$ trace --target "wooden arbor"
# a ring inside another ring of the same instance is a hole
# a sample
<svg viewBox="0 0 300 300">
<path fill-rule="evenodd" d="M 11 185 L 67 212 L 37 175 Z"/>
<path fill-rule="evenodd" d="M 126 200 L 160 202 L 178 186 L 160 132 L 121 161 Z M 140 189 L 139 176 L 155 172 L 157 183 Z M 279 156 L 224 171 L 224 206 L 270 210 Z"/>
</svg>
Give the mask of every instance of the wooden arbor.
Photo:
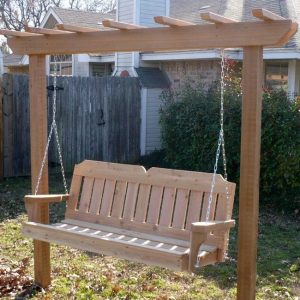
<svg viewBox="0 0 300 300">
<path fill-rule="evenodd" d="M 210 48 L 242 47 L 244 51 L 241 151 L 240 192 L 238 258 L 238 289 L 237 298 L 241 300 L 255 299 L 257 242 L 259 191 L 261 116 L 262 98 L 263 47 L 274 47 L 283 45 L 297 32 L 297 24 L 283 18 L 263 9 L 255 9 L 252 14 L 260 20 L 253 22 L 239 22 L 211 13 L 201 14 L 201 18 L 214 24 L 196 25 L 192 23 L 167 17 L 155 17 L 156 22 L 167 27 L 149 28 L 107 20 L 103 22 L 104 26 L 116 29 L 111 31 L 98 31 L 94 29 L 61 24 L 54 30 L 27 27 L 25 32 L 18 32 L 1 29 L 0 33 L 9 37 L 8 44 L 15 54 L 28 54 L 30 58 L 30 114 L 32 185 L 35 186 L 46 142 L 47 132 L 45 56 L 51 54 L 97 53 L 106 52 L 150 51 L 188 50 Z M 49 262 L 49 243 L 35 241 L 35 261 Z M 35 267 L 36 281 L 43 286 L 47 286 L 50 281 L 50 264 L 44 263 L 43 271 Z M 47 168 L 45 168 L 40 187 L 39 194 L 48 194 L 48 185 Z M 37 217 L 44 222 L 48 220 L 48 205 L 44 203 L 44 211 Z"/>
</svg>

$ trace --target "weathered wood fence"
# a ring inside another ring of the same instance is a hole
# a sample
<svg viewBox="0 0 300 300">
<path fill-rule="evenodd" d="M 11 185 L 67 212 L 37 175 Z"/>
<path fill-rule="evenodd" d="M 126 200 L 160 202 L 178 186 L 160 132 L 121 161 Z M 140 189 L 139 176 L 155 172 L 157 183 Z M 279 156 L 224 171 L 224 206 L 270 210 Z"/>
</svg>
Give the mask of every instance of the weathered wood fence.
<svg viewBox="0 0 300 300">
<path fill-rule="evenodd" d="M 140 152 L 140 90 L 138 80 L 134 78 L 127 78 L 107 77 L 103 78 L 91 77 L 59 77 L 56 84 L 64 89 L 57 92 L 57 110 L 56 117 L 65 167 L 70 172 L 75 164 L 85 159 L 92 159 L 116 162 L 132 162 L 138 159 Z M 3 173 L 4 177 L 30 175 L 30 154 L 29 121 L 28 76 L 5 74 L 2 80 L 2 113 L 2 139 L 3 149 L 2 153 Z M 56 145 L 53 138 L 49 152 L 49 168 L 59 165 Z M 48 123 L 51 124 L 52 116 L 53 91 L 48 91 Z M 51 76 L 47 83 L 52 84 Z"/>
</svg>

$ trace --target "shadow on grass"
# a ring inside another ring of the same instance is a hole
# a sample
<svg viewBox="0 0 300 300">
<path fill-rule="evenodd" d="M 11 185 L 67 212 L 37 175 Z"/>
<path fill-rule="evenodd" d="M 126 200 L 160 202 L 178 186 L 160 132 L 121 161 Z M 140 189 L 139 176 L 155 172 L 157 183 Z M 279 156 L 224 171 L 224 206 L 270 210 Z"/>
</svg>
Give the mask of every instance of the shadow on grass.
<svg viewBox="0 0 300 300">
<path fill-rule="evenodd" d="M 31 194 L 31 181 L 30 177 L 19 177 L 15 178 L 7 178 L 0 182 L 0 223 L 8 219 L 15 219 L 20 215 L 26 213 L 25 206 L 23 198 L 26 195 Z M 51 174 L 49 179 L 50 185 L 50 193 L 64 193 L 63 187 L 60 174 Z M 59 205 L 51 205 L 50 210 L 50 218 L 55 221 L 63 216 L 65 204 L 63 203 Z M 71 174 L 67 174 L 67 180 L 70 184 Z"/>
<path fill-rule="evenodd" d="M 14 299 L 17 300 L 22 300 L 29 299 L 35 296 L 42 291 L 42 288 L 35 284 L 31 284 L 33 285 L 29 286 L 23 291 L 17 295 L 16 295 Z"/>
<path fill-rule="evenodd" d="M 297 293 L 296 296 L 300 295 L 300 224 L 299 217 L 284 215 L 277 213 L 273 213 L 262 208 L 259 224 L 258 248 L 257 267 L 257 287 L 268 287 L 275 290 L 285 292 Z M 230 257 L 226 262 L 212 266 L 208 266 L 200 270 L 199 274 L 213 281 L 222 289 L 236 287 L 237 277 L 237 233 L 238 223 L 236 227 L 231 231 L 228 256 Z M 295 288 L 288 288 L 287 283 Z"/>
</svg>

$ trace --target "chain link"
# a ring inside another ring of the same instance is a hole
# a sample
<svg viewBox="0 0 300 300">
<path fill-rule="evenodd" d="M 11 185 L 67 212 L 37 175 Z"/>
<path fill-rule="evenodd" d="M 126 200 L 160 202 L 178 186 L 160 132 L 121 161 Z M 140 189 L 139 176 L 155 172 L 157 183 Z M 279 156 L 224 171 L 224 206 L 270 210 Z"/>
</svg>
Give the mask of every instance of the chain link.
<svg viewBox="0 0 300 300">
<path fill-rule="evenodd" d="M 42 177 L 44 168 L 46 164 L 48 155 L 49 147 L 53 133 L 54 132 L 58 153 L 61 170 L 61 171 L 65 193 L 68 194 L 68 189 L 66 180 L 64 167 L 63 162 L 62 154 L 57 127 L 56 120 L 56 114 L 57 92 L 57 60 L 55 55 L 54 57 L 54 66 L 53 87 L 53 95 L 52 116 L 52 120 L 46 146 L 45 149 L 41 166 L 38 176 L 37 182 L 34 193 L 35 195 L 39 192 L 38 191 Z"/>
<path fill-rule="evenodd" d="M 216 180 L 216 176 L 218 167 L 218 163 L 221 152 L 222 151 L 223 164 L 224 172 L 224 177 L 226 184 L 226 192 L 227 204 L 229 201 L 229 192 L 228 185 L 227 162 L 225 149 L 224 130 L 224 99 L 225 83 L 224 79 L 225 75 L 225 60 L 224 49 L 221 49 L 221 73 L 220 96 L 221 100 L 220 115 L 220 129 L 217 148 L 213 175 L 210 192 L 208 202 L 208 207 L 205 220 L 208 221 L 210 220 L 212 202 L 213 198 L 213 194 L 215 186 Z"/>
</svg>

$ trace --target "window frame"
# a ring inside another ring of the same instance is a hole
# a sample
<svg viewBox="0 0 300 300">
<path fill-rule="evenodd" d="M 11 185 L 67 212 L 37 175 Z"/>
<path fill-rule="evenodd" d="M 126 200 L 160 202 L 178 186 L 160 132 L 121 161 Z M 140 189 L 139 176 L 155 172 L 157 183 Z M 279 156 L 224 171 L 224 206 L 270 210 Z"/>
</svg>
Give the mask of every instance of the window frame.
<svg viewBox="0 0 300 300">
<path fill-rule="evenodd" d="M 57 69 L 56 75 L 59 76 L 73 76 L 73 65 L 74 67 L 73 59 L 73 55 L 69 54 L 71 55 L 56 55 L 56 62 L 54 60 L 54 56 L 52 55 L 49 56 L 49 74 L 50 76 L 54 76 L 54 71 L 51 67 L 55 65 L 55 63 L 56 63 L 58 68 Z M 66 68 L 70 68 L 71 70 L 70 74 L 62 74 L 62 70 Z M 64 65 L 68 67 L 63 67 Z"/>
</svg>

